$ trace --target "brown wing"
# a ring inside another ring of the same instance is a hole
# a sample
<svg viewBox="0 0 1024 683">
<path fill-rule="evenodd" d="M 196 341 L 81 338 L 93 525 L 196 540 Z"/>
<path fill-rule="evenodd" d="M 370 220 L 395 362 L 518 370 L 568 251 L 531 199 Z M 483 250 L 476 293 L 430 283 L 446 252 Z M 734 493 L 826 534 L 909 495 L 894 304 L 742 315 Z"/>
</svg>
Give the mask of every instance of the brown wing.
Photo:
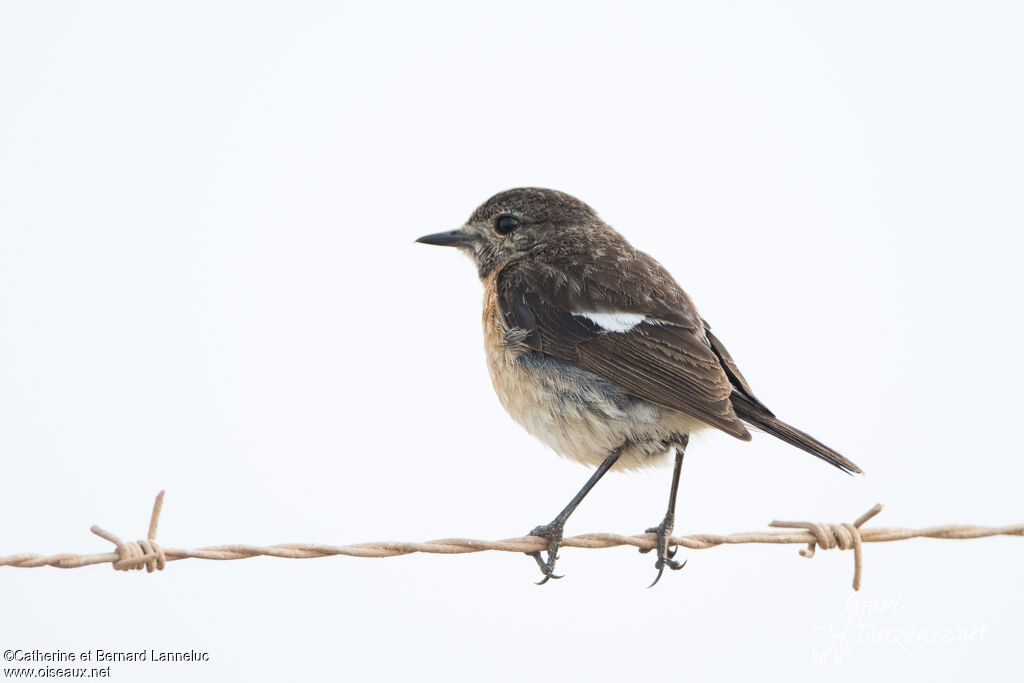
<svg viewBox="0 0 1024 683">
<path fill-rule="evenodd" d="M 702 319 L 703 326 L 711 348 L 718 358 L 729 379 L 733 386 L 733 390 L 747 399 L 745 403 L 770 416 L 775 416 L 754 394 L 749 384 L 730 354 L 721 342 L 713 333 L 709 324 Z"/>
<path fill-rule="evenodd" d="M 704 322 L 705 331 L 714 352 L 719 358 L 733 386 L 732 404 L 737 414 L 743 421 L 817 457 L 848 473 L 862 473 L 861 469 L 854 463 L 830 447 L 808 434 L 780 420 L 756 397 L 731 356 L 719 339 L 712 333 L 708 324 Z"/>
<path fill-rule="evenodd" d="M 685 413 L 743 440 L 751 438 L 729 401 L 733 386 L 707 339 L 702 322 L 690 300 L 656 261 L 624 244 L 619 250 L 608 250 L 595 259 L 592 251 L 585 259 L 564 251 L 546 259 L 508 265 L 498 276 L 499 304 L 507 325 L 528 331 L 524 341 L 528 347 L 603 377 L 630 394 Z M 605 328 L 585 316 L 589 314 L 631 314 L 645 319 L 627 330 L 617 331 Z"/>
</svg>

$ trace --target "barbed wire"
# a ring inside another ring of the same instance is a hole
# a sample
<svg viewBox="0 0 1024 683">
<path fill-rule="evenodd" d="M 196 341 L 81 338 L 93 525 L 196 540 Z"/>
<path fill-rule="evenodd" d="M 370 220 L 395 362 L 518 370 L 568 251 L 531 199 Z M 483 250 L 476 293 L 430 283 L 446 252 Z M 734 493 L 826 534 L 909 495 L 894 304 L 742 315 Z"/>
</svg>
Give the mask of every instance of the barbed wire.
<svg viewBox="0 0 1024 683">
<path fill-rule="evenodd" d="M 530 536 L 495 541 L 453 538 L 422 542 L 376 542 L 341 545 L 293 543 L 266 546 L 244 545 L 220 545 L 188 550 L 160 546 L 155 538 L 164 498 L 162 490 L 155 499 L 146 540 L 127 542 L 94 524 L 90 531 L 115 545 L 114 552 L 91 554 L 70 554 L 44 555 L 25 553 L 0 557 L 0 566 L 28 568 L 49 566 L 66 569 L 109 563 L 117 570 L 145 569 L 149 572 L 165 569 L 166 562 L 185 559 L 236 560 L 262 556 L 296 559 L 342 556 L 382 558 L 416 553 L 461 554 L 493 550 L 506 552 L 525 553 L 547 550 L 548 539 Z M 882 511 L 883 505 L 877 504 L 851 523 L 823 523 L 792 521 L 772 521 L 769 526 L 800 531 L 761 531 L 726 534 L 700 534 L 672 537 L 671 545 L 698 550 L 724 545 L 747 544 L 807 544 L 799 555 L 812 559 L 817 548 L 853 550 L 854 560 L 853 589 L 860 590 L 863 565 L 863 543 L 899 541 L 913 538 L 972 539 L 996 536 L 1024 536 L 1024 524 L 999 527 L 964 525 L 946 525 L 919 529 L 897 528 L 862 528 L 864 524 Z M 655 549 L 657 542 L 655 533 L 628 536 L 609 533 L 592 533 L 563 538 L 561 548 L 599 549 L 631 545 L 640 549 Z"/>
</svg>

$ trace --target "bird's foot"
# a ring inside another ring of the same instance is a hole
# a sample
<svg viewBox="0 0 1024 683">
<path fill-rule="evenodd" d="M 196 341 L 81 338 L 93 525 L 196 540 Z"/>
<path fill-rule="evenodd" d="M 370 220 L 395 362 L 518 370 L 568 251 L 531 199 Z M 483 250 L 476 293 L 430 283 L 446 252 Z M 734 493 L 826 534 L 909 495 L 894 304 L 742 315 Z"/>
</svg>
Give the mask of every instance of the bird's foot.
<svg viewBox="0 0 1024 683">
<path fill-rule="evenodd" d="M 548 524 L 536 527 L 527 535 L 544 538 L 548 541 L 547 560 L 543 559 L 541 551 L 526 553 L 535 559 L 544 577 L 536 585 L 543 585 L 551 579 L 559 579 L 563 577 L 553 573 L 558 557 L 557 553 L 563 536 L 564 523 L 556 520 Z"/>
<path fill-rule="evenodd" d="M 685 566 L 686 561 L 680 562 L 673 559 L 678 551 L 678 547 L 670 549 L 668 545 L 674 526 L 674 515 L 668 514 L 659 526 L 647 529 L 645 533 L 657 533 L 657 558 L 655 566 L 658 572 L 654 580 L 648 588 L 655 586 L 661 578 L 666 567 L 676 571 Z M 649 548 L 640 549 L 641 553 L 651 552 Z"/>
</svg>

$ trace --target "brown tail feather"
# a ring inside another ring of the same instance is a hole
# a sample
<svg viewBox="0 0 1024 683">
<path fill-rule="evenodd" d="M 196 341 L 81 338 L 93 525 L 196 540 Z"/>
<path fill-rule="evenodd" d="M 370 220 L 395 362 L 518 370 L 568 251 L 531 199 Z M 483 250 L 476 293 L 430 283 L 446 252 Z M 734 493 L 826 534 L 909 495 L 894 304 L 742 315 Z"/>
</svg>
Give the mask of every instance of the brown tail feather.
<svg viewBox="0 0 1024 683">
<path fill-rule="evenodd" d="M 857 465 L 834 450 L 804 432 L 781 421 L 769 412 L 761 410 L 757 405 L 739 392 L 734 392 L 731 398 L 735 410 L 740 419 L 747 423 L 821 459 L 850 474 L 863 474 L 862 470 Z"/>
<path fill-rule="evenodd" d="M 737 416 L 743 421 L 823 460 L 848 473 L 864 473 L 858 466 L 829 447 L 804 432 L 781 421 L 763 404 L 756 398 L 735 362 L 724 346 L 711 331 L 707 322 L 703 320 L 706 333 L 712 348 L 718 357 L 733 387 L 730 399 Z"/>
</svg>

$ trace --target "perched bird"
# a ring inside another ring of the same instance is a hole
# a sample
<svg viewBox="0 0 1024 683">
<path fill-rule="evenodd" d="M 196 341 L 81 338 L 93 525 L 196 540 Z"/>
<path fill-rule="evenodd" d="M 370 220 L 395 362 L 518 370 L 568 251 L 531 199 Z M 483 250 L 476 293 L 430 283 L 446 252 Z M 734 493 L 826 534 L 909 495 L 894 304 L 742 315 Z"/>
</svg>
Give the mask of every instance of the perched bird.
<svg viewBox="0 0 1024 683">
<path fill-rule="evenodd" d="M 566 520 L 601 477 L 611 468 L 635 469 L 675 455 L 668 510 L 660 525 L 647 531 L 657 534 L 656 584 L 666 568 L 682 568 L 667 545 L 674 526 L 675 504 L 683 456 L 691 433 L 714 427 L 744 441 L 752 439 L 746 425 L 756 427 L 849 473 L 862 472 L 854 463 L 809 435 L 779 420 L 754 394 L 732 358 L 671 275 L 655 260 L 632 246 L 588 205 L 565 193 L 541 188 L 518 188 L 499 193 L 480 205 L 460 229 L 419 237 L 418 243 L 456 247 L 472 258 L 485 288 L 483 322 L 488 368 L 501 404 L 525 429 L 561 455 L 598 468 L 580 491 L 550 523 L 536 527 L 529 534 L 548 539 L 547 557 L 531 552 L 543 575 L 540 584 L 552 578 Z"/>
</svg>

